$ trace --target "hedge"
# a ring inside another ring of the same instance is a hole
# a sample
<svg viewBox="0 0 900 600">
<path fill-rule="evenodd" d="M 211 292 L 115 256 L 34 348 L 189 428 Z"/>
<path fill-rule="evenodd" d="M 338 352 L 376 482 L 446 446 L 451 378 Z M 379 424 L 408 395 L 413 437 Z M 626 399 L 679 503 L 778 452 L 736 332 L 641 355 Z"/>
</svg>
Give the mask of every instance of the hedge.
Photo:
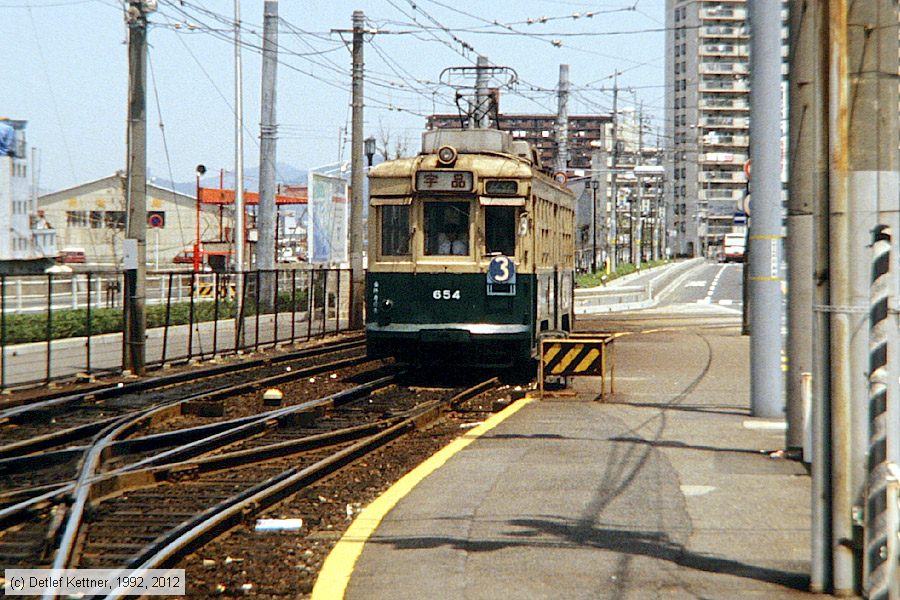
<svg viewBox="0 0 900 600">
<path fill-rule="evenodd" d="M 5 344 L 15 344 L 47 340 L 47 313 L 15 313 L 5 315 Z M 87 336 L 87 309 L 64 309 L 53 312 L 51 318 L 51 339 Z M 91 335 L 119 332 L 123 330 L 123 313 L 121 308 L 91 308 Z M 190 323 L 190 302 L 171 303 L 169 325 L 181 325 Z M 163 327 L 166 322 L 166 306 L 154 304 L 146 307 L 147 328 Z M 196 301 L 194 305 L 194 322 L 212 321 L 215 316 L 215 303 L 211 301 Z M 218 304 L 218 319 L 234 318 L 236 305 L 232 300 L 220 300 Z M 292 308 L 292 294 L 288 292 L 279 292 L 276 303 L 278 312 L 290 312 Z M 305 289 L 296 292 L 295 306 L 297 311 L 304 311 L 307 305 L 307 293 Z M 256 314 L 255 298 L 248 297 L 244 307 L 244 315 L 248 317 Z M 317 290 L 317 303 L 321 304 L 321 293 Z"/>
</svg>

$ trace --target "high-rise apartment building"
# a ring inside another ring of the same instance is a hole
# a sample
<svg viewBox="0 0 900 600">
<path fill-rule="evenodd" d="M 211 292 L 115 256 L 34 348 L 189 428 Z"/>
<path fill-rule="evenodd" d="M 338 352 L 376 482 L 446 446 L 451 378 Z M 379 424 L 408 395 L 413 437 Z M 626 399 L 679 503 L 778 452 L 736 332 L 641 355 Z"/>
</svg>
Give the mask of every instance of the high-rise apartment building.
<svg viewBox="0 0 900 600">
<path fill-rule="evenodd" d="M 746 188 L 744 166 L 749 156 L 749 37 L 746 0 L 667 0 L 666 15 L 666 137 L 671 153 L 667 163 L 668 201 L 673 213 L 670 223 L 674 229 L 674 252 L 681 255 L 700 256 L 721 244 L 724 234 L 735 229 L 735 216 L 742 204 Z"/>
</svg>

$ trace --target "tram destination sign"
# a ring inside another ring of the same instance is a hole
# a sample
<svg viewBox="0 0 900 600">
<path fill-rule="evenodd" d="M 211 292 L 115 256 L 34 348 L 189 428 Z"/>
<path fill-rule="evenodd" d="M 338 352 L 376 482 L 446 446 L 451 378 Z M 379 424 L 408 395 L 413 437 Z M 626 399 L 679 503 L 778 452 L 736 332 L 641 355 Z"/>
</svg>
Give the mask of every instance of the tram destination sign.
<svg viewBox="0 0 900 600">
<path fill-rule="evenodd" d="M 429 170 L 416 172 L 416 191 L 466 192 L 472 191 L 474 178 L 472 172 L 462 171 Z"/>
</svg>

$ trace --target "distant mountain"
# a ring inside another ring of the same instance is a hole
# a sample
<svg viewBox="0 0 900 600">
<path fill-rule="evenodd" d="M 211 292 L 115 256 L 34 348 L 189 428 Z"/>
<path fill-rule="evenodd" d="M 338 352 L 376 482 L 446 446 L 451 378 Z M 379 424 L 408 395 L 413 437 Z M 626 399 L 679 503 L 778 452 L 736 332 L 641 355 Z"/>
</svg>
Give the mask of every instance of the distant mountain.
<svg viewBox="0 0 900 600">
<path fill-rule="evenodd" d="M 307 183 L 308 170 L 295 167 L 285 163 L 276 163 L 276 184 L 286 184 L 303 185 Z M 225 189 L 234 189 L 235 185 L 234 171 L 226 171 L 220 180 L 220 172 L 207 171 L 206 175 L 200 179 L 201 187 L 218 188 L 223 184 Z M 190 195 L 194 195 L 196 191 L 196 181 L 182 182 L 173 182 L 166 178 L 151 177 L 151 181 L 156 185 Z M 259 179 L 259 167 L 244 168 L 244 182 L 245 190 L 254 192 L 258 191 Z"/>
</svg>

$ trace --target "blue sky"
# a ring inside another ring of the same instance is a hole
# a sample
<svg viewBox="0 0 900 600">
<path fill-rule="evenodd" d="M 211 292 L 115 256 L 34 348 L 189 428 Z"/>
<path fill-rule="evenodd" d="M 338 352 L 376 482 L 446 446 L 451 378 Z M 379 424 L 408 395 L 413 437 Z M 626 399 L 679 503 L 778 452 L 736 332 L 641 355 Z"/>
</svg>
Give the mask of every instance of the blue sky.
<svg viewBox="0 0 900 600">
<path fill-rule="evenodd" d="M 621 107 L 641 103 L 660 126 L 664 100 L 664 0 L 535 1 L 405 0 L 280 1 L 280 14 L 277 119 L 279 124 L 278 161 L 304 169 L 348 158 L 349 140 L 342 131 L 350 125 L 350 48 L 331 29 L 349 29 L 353 10 L 364 10 L 369 26 L 383 32 L 366 41 L 366 135 L 406 141 L 410 152 L 417 152 L 425 114 L 453 111 L 453 91 L 439 82 L 442 69 L 474 64 L 477 54 L 485 54 L 492 64 L 513 67 L 520 78 L 515 89 L 502 92 L 501 109 L 505 113 L 555 112 L 559 64 L 570 64 L 571 95 L 569 113 L 610 112 L 612 73 L 619 71 Z M 28 120 L 28 142 L 40 150 L 41 188 L 52 191 L 108 175 L 124 166 L 127 80 L 126 32 L 120 0 L 0 0 L 0 49 L 4 71 L 0 92 L 0 117 Z M 202 163 L 213 172 L 234 167 L 234 51 L 230 41 L 233 0 L 160 0 L 149 33 L 151 73 L 147 82 L 148 166 L 152 176 L 179 181 L 192 181 L 195 164 Z M 245 166 L 257 165 L 263 0 L 242 0 L 245 143 Z"/>
</svg>

